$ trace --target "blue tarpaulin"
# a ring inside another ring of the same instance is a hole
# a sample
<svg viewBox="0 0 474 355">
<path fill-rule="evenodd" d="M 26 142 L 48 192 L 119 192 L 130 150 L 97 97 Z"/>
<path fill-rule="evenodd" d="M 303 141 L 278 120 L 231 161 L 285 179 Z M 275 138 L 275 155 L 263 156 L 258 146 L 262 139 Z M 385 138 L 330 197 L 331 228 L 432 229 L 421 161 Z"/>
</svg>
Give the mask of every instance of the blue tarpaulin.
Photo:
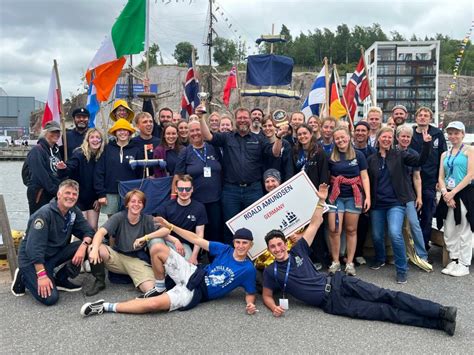
<svg viewBox="0 0 474 355">
<path fill-rule="evenodd" d="M 278 86 L 291 84 L 293 66 L 294 62 L 292 58 L 284 56 L 269 54 L 264 54 L 262 55 L 253 55 L 248 57 L 246 80 L 248 84 L 259 86 Z"/>
<path fill-rule="evenodd" d="M 144 214 L 151 214 L 156 213 L 159 207 L 170 199 L 172 177 L 164 177 L 162 178 L 152 178 L 124 181 L 119 182 L 119 193 L 123 203 L 123 199 L 128 191 L 134 189 L 138 189 L 146 194 L 146 205 L 143 211 Z"/>
</svg>

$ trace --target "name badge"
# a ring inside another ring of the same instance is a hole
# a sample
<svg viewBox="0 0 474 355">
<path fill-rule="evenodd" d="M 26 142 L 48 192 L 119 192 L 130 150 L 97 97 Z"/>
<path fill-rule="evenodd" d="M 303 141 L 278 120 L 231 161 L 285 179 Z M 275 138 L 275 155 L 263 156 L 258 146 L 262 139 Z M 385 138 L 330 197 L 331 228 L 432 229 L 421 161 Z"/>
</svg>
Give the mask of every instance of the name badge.
<svg viewBox="0 0 474 355">
<path fill-rule="evenodd" d="M 289 309 L 289 304 L 288 299 L 282 298 L 280 298 L 279 301 L 279 305 L 282 309 L 287 310 Z"/>
<path fill-rule="evenodd" d="M 447 187 L 450 189 L 456 188 L 454 187 L 456 186 L 454 178 L 450 177 L 447 180 Z"/>
<path fill-rule="evenodd" d="M 203 173 L 204 177 L 209 178 L 211 177 L 211 167 L 206 166 L 206 167 L 203 168 Z"/>
</svg>

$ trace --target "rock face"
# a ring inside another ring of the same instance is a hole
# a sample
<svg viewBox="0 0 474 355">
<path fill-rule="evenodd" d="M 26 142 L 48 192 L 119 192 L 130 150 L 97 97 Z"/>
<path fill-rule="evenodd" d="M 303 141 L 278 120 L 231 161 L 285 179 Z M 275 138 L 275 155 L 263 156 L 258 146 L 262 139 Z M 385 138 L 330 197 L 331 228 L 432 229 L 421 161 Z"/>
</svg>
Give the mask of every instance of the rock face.
<svg viewBox="0 0 474 355">
<path fill-rule="evenodd" d="M 317 73 L 303 72 L 293 73 L 293 82 L 291 88 L 300 92 L 301 100 L 290 99 L 253 97 L 242 97 L 240 101 L 236 90 L 232 91 L 229 108 L 224 107 L 221 96 L 229 72 L 213 74 L 213 101 L 216 105 L 212 109 L 219 112 L 232 111 L 240 106 L 250 108 L 259 107 L 266 111 L 270 104 L 271 110 L 280 109 L 290 112 L 299 110 L 307 95 Z M 445 125 L 452 120 L 459 120 L 464 122 L 469 132 L 474 133 L 474 77 L 462 76 L 458 78 L 457 86 L 451 98 L 446 112 L 442 112 L 441 104 L 448 91 L 453 76 L 445 74 L 440 74 L 439 81 L 440 120 L 444 119 Z M 163 107 L 168 107 L 175 111 L 180 111 L 180 105 L 187 68 L 169 65 L 151 67 L 149 73 L 150 81 L 157 84 L 160 95 L 159 99 L 154 100 L 156 112 Z M 70 115 L 72 109 L 86 104 L 87 94 L 81 94 L 66 102 L 64 108 L 67 126 L 71 126 Z M 112 100 L 102 105 L 102 112 L 97 118 L 99 127 L 103 124 L 105 129 L 109 124 L 108 116 L 113 104 Z M 198 69 L 201 87 L 207 83 L 207 68 L 203 67 Z M 42 114 L 36 113 L 32 119 L 32 126 L 38 131 L 40 125 L 37 119 L 41 120 Z M 240 71 L 239 76 L 239 86 L 245 88 L 253 88 L 245 84 L 245 71 Z M 140 111 L 142 106 L 142 99 L 135 99 L 132 104 L 134 111 Z M 123 74 L 118 83 L 126 83 L 127 78 Z"/>
</svg>

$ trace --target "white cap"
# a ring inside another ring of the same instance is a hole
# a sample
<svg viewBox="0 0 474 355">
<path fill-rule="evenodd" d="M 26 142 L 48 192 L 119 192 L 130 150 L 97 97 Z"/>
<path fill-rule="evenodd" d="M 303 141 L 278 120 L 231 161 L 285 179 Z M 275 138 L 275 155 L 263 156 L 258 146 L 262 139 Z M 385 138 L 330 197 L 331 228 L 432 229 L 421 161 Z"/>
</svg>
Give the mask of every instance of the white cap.
<svg viewBox="0 0 474 355">
<path fill-rule="evenodd" d="M 450 128 L 452 128 L 465 132 L 465 126 L 462 122 L 458 121 L 451 121 L 446 128 L 446 130 Z"/>
</svg>

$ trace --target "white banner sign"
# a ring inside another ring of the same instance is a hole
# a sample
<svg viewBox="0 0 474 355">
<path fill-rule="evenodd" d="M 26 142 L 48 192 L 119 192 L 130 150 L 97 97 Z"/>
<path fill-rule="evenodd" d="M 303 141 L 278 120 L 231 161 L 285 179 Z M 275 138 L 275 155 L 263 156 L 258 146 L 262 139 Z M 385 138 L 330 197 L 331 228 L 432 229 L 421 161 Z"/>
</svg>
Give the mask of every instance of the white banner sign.
<svg viewBox="0 0 474 355">
<path fill-rule="evenodd" d="M 233 233 L 240 228 L 246 228 L 252 231 L 254 239 L 254 244 L 252 248 L 249 252 L 249 257 L 253 260 L 266 250 L 265 235 L 271 230 L 278 229 L 288 236 L 309 223 L 312 215 L 319 199 L 316 193 L 316 189 L 309 178 L 303 170 L 284 183 L 226 222 L 227 225 Z"/>
</svg>

